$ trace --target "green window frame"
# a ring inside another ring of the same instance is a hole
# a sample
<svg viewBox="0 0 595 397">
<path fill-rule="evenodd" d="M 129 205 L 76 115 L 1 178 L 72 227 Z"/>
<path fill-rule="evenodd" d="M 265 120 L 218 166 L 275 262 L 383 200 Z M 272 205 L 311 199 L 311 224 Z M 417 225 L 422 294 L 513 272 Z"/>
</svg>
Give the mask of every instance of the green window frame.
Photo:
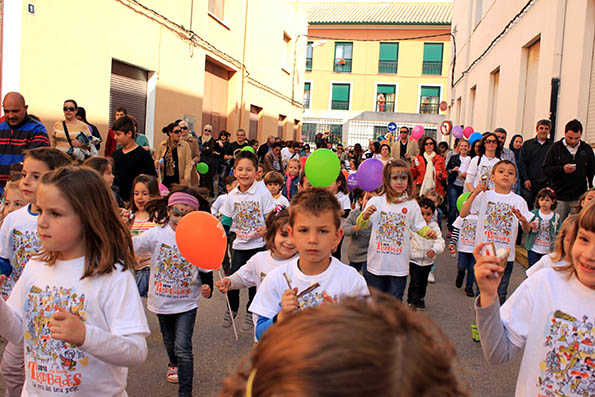
<svg viewBox="0 0 595 397">
<path fill-rule="evenodd" d="M 441 75 L 442 73 L 443 51 L 444 43 L 424 43 L 424 51 L 422 69 L 422 74 L 427 75 Z"/>
<path fill-rule="evenodd" d="M 342 84 L 332 84 L 332 88 L 331 107 L 332 110 L 349 110 L 350 84 Z"/>
<path fill-rule="evenodd" d="M 426 86 L 422 86 L 420 94 L 420 108 L 419 113 L 424 113 L 439 114 L 439 108 L 441 89 L 440 87 Z"/>
<path fill-rule="evenodd" d="M 376 103 L 375 112 L 394 112 L 395 110 L 396 96 L 395 98 L 396 90 L 396 86 L 393 84 L 377 84 Z M 385 100 L 379 100 L 382 98 Z"/>
<path fill-rule="evenodd" d="M 333 69 L 334 72 L 344 73 L 348 73 L 352 71 L 353 46 L 353 42 L 335 42 Z"/>
<path fill-rule="evenodd" d="M 313 49 L 312 45 L 314 41 L 309 41 L 307 42 L 306 55 L 306 71 L 311 73 L 312 69 Z"/>
<path fill-rule="evenodd" d="M 399 43 L 395 42 L 390 43 L 380 43 L 378 73 L 383 74 L 396 74 L 398 67 L 398 59 Z"/>
<path fill-rule="evenodd" d="M 303 106 L 305 109 L 309 109 L 311 104 L 311 83 L 307 81 L 304 85 L 304 89 Z"/>
</svg>

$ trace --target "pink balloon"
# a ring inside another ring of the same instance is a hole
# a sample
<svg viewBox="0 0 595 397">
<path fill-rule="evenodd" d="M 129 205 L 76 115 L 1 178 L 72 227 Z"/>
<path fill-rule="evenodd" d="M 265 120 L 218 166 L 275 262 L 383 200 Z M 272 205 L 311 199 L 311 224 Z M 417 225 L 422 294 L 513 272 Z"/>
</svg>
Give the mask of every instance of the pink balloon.
<svg viewBox="0 0 595 397">
<path fill-rule="evenodd" d="M 419 139 L 424 136 L 424 131 L 425 133 L 424 127 L 420 125 L 415 125 L 412 130 L 412 134 L 411 134 L 414 139 Z"/>
<path fill-rule="evenodd" d="M 169 190 L 165 185 L 161 184 L 159 184 L 159 190 L 161 197 L 165 197 L 169 194 Z"/>
<path fill-rule="evenodd" d="M 468 138 L 473 134 L 474 130 L 471 126 L 467 126 L 463 131 L 463 135 L 467 138 Z"/>
<path fill-rule="evenodd" d="M 461 126 L 457 125 L 458 126 L 454 126 L 452 130 L 452 133 L 455 138 L 462 138 L 463 136 L 463 129 Z"/>
</svg>

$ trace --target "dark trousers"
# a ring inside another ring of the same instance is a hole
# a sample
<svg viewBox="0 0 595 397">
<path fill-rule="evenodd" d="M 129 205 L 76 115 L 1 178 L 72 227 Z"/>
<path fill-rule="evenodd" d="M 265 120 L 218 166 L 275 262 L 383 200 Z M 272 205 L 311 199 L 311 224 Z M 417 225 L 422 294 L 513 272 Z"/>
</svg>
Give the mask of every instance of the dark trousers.
<svg viewBox="0 0 595 397">
<path fill-rule="evenodd" d="M 362 270 L 363 268 L 365 272 L 366 266 L 366 261 L 362 262 L 350 262 L 349 265 L 357 270 L 358 272 Z"/>
<path fill-rule="evenodd" d="M 378 289 L 382 292 L 387 293 L 402 301 L 407 281 L 407 276 L 387 276 L 389 275 L 379 276 L 375 275 L 369 272 L 365 268 L 364 273 L 364 277 L 366 280 L 369 287 Z"/>
<path fill-rule="evenodd" d="M 196 308 L 186 312 L 173 314 L 157 314 L 158 318 L 163 340 L 169 359 L 169 365 L 178 368 L 179 386 L 179 397 L 192 396 L 193 372 L 193 363 L 192 338 L 197 310 Z"/>
<path fill-rule="evenodd" d="M 410 262 L 410 282 L 408 290 L 408 294 L 407 303 L 411 304 L 415 306 L 422 304 L 424 300 L 426 293 L 428 282 L 428 276 L 430 272 L 432 267 L 431 265 L 425 266 L 420 266 L 414 263 Z"/>
<path fill-rule="evenodd" d="M 528 250 L 527 255 L 528 253 L 528 266 L 530 267 L 532 266 L 541 259 L 544 255 L 545 254 L 540 254 L 531 250 Z"/>
<path fill-rule="evenodd" d="M 502 278 L 498 287 L 498 293 L 499 299 L 501 304 L 506 300 L 508 288 L 512 271 L 513 269 L 513 261 L 511 261 L 506 263 L 506 267 Z"/>
<path fill-rule="evenodd" d="M 231 268 L 229 274 L 233 274 L 235 272 L 249 260 L 252 256 L 261 251 L 267 250 L 264 246 L 256 249 L 244 250 L 232 250 L 231 264 Z M 227 293 L 232 312 L 237 313 L 239 308 L 239 298 L 240 290 L 231 290 Z M 248 289 L 249 295 L 249 299 L 246 308 L 249 307 L 256 293 L 256 287 L 252 287 Z"/>
<path fill-rule="evenodd" d="M 475 259 L 472 253 L 460 252 L 458 254 L 458 261 L 457 266 L 459 272 L 467 272 L 466 281 L 466 289 L 472 289 L 475 279 L 474 275 L 474 271 Z"/>
<path fill-rule="evenodd" d="M 452 183 L 447 186 L 448 215 L 447 219 L 449 231 L 450 229 L 451 231 L 453 222 L 455 221 L 459 213 L 456 204 L 458 197 L 462 194 L 463 190 L 463 186 L 457 186 Z"/>
</svg>

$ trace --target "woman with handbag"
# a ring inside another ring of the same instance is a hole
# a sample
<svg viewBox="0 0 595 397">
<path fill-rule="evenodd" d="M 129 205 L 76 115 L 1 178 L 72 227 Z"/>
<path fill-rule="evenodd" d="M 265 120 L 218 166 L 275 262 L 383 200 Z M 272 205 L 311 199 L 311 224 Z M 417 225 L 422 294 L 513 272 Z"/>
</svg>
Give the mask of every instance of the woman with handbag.
<svg viewBox="0 0 595 397">
<path fill-rule="evenodd" d="M 63 104 L 64 120 L 56 122 L 50 136 L 50 145 L 69 154 L 72 154 L 73 150 L 79 148 L 79 149 L 88 150 L 90 145 L 83 144 L 77 137 L 82 133 L 87 136 L 92 136 L 92 132 L 88 125 L 76 118 L 78 107 L 76 101 L 72 99 L 66 99 Z"/>
</svg>

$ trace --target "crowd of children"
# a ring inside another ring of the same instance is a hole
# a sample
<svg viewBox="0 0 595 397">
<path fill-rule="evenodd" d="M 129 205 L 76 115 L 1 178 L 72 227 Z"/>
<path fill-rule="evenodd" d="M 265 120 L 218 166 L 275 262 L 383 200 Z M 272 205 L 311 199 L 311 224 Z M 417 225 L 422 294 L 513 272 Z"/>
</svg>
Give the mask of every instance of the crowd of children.
<svg viewBox="0 0 595 397">
<path fill-rule="evenodd" d="M 374 192 L 349 191 L 343 172 L 329 188 L 312 187 L 298 159 L 291 157 L 284 163 L 285 175 L 273 170 L 263 175 L 257 156 L 249 151 L 237 151 L 231 174 L 222 180 L 227 192 L 211 203 L 194 188 L 173 182 L 162 191 L 154 172 L 126 177 L 127 191 L 113 192 L 112 159 L 92 156 L 81 166 L 70 165 L 71 159 L 58 149 L 40 148 L 26 151 L 21 176 L 7 183 L 4 191 L 0 237 L 0 334 L 8 340 L 0 368 L 9 395 L 125 395 L 127 368 L 146 359 L 148 327 L 141 297 L 146 297 L 146 308 L 157 316 L 168 362 L 165 378 L 179 385 L 179 396 L 192 396 L 194 361 L 192 338 L 200 298 L 210 298 L 214 286 L 229 298 L 229 309 L 222 307 L 225 329 L 240 319 L 241 329 L 260 341 L 252 353 L 250 370 L 240 369 L 224 383 L 224 395 L 314 394 L 318 389 L 359 390 L 362 395 L 375 395 L 397 386 L 391 383 L 364 386 L 356 379 L 399 369 L 407 374 L 408 357 L 422 355 L 425 371 L 403 380 L 401 388 L 415 394 L 465 395 L 452 369 L 454 352 L 441 333 L 428 331 L 425 320 L 413 311 L 426 309 L 426 293 L 436 259 L 446 247 L 441 230 L 440 194 L 430 188 L 419 198 L 408 161 L 387 159 L 383 168 L 382 185 Z M 526 345 L 517 388 L 533 395 L 552 388 L 563 395 L 594 392 L 583 378 L 593 379 L 592 348 L 581 338 L 592 335 L 595 246 L 595 191 L 590 190 L 581 199 L 582 212 L 561 222 L 554 210 L 557 196 L 549 187 L 538 192 L 534 211 L 512 190 L 517 178 L 515 165 L 507 160 L 492 161 L 492 150 L 474 162 L 467 175 L 469 197 L 453 220 L 448 240 L 449 254 L 458 256 L 455 285 L 461 288 L 466 276 L 465 293 L 476 300 L 477 321 L 485 353 L 491 362 L 504 362 Z M 223 265 L 226 277 L 214 283 L 212 272 L 192 265 L 181 255 L 175 239 L 178 221 L 192 211 L 207 211 L 218 217 L 229 239 Z M 519 224 L 524 232 L 529 264 L 528 277 L 507 301 Z M 560 344 L 561 327 L 575 327 L 573 359 L 565 358 L 564 374 L 560 374 Z M 138 149 L 129 141 L 126 119 L 113 125 L 122 147 L 120 157 Z M 327 349 L 333 344 L 337 346 L 323 354 L 330 359 L 313 358 L 306 349 Z M 245 313 L 239 317 L 241 287 L 249 290 Z M 336 356 L 349 351 L 348 366 L 342 368 Z M 489 163 L 489 176 L 473 173 L 484 163 Z M 389 358 L 375 357 L 386 349 L 399 351 Z M 398 305 L 406 293 L 410 310 Z M 285 357 L 279 357 L 279 347 L 289 343 Z M 458 192 L 463 190 L 463 176 L 458 175 Z M 459 162 L 469 162 L 464 149 Z M 320 368 L 315 378 L 308 368 Z M 544 329 L 550 339 L 543 345 Z M 125 207 L 120 195 L 130 202 Z"/>
</svg>

